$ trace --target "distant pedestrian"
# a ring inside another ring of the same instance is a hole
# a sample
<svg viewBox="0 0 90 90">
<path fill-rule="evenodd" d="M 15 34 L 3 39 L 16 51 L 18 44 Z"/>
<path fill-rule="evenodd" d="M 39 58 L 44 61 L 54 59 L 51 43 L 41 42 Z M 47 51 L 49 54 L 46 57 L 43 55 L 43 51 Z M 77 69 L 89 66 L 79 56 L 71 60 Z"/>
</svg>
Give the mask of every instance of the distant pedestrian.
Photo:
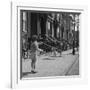
<svg viewBox="0 0 90 90">
<path fill-rule="evenodd" d="M 72 54 L 75 55 L 75 41 L 73 39 L 73 47 Z"/>
<path fill-rule="evenodd" d="M 31 56 L 30 54 L 31 58 L 30 56 L 31 60 L 31 72 L 33 72 L 34 74 L 36 65 L 37 57 L 37 53 L 38 51 L 42 52 L 43 50 L 39 48 L 39 43 L 37 41 L 37 36 L 35 35 L 33 35 L 32 38 L 31 51 Z"/>
<path fill-rule="evenodd" d="M 56 56 L 57 52 L 56 53 L 56 49 L 57 48 L 53 47 L 51 49 L 51 54 L 55 56 Z"/>
<path fill-rule="evenodd" d="M 63 43 L 61 42 L 59 46 L 59 48 L 60 58 L 62 55 L 62 51 Z"/>
<path fill-rule="evenodd" d="M 78 41 L 76 42 L 77 52 L 79 49 L 79 42 Z"/>
</svg>

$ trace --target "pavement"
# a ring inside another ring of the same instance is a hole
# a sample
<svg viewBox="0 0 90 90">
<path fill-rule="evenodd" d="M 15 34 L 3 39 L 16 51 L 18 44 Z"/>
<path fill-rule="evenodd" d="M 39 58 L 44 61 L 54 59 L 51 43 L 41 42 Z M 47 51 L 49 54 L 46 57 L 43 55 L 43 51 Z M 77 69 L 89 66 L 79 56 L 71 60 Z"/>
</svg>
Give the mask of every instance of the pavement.
<svg viewBox="0 0 90 90">
<path fill-rule="evenodd" d="M 74 64 L 73 64 L 69 70 L 69 71 L 65 74 L 69 76 L 70 75 L 79 75 L 79 59 L 77 59 Z"/>
<path fill-rule="evenodd" d="M 23 78 L 36 77 L 42 77 L 57 76 L 66 76 L 75 75 L 79 75 L 79 54 L 77 51 L 75 55 L 73 55 L 71 54 L 72 50 L 68 50 L 63 52 L 62 51 L 62 55 L 61 58 L 58 52 L 57 55 L 58 56 L 54 56 L 49 53 L 38 56 L 38 59 L 36 65 L 36 71 L 35 73 L 31 73 L 31 60 L 29 59 L 25 59 L 27 60 L 22 59 L 22 66 Z"/>
</svg>

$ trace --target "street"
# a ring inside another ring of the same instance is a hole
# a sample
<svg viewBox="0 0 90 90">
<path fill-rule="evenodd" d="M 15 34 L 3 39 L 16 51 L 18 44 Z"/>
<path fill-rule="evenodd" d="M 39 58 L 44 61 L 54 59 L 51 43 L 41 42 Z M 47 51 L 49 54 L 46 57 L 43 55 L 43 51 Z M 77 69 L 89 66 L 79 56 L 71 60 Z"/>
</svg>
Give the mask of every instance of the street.
<svg viewBox="0 0 90 90">
<path fill-rule="evenodd" d="M 66 76 L 75 75 L 79 75 L 79 55 L 77 51 L 75 55 L 72 55 L 72 50 L 70 50 L 62 52 L 62 56 L 60 57 L 58 53 L 57 56 L 53 56 L 49 54 L 51 53 L 49 53 L 42 55 L 38 56 L 38 59 L 36 65 L 36 73 L 31 73 L 31 60 L 29 59 L 25 59 L 27 60 L 22 59 L 22 66 L 23 78 L 36 77 L 41 77 L 56 76 Z"/>
</svg>

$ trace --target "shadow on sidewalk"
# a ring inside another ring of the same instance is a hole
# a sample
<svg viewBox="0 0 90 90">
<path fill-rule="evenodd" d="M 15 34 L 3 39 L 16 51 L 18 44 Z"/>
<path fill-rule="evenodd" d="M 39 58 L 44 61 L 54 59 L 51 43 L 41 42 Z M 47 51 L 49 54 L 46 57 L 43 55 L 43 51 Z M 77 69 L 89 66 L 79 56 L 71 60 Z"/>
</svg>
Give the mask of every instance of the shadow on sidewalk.
<svg viewBox="0 0 90 90">
<path fill-rule="evenodd" d="M 66 54 L 67 53 L 61 55 L 72 55 L 75 56 L 71 53 L 68 53 Z M 80 55 L 77 53 L 75 53 L 75 55 Z"/>
<path fill-rule="evenodd" d="M 30 74 L 36 74 L 38 72 L 25 72 L 24 71 L 23 76 Z"/>
<path fill-rule="evenodd" d="M 56 59 L 50 58 L 44 58 L 41 60 L 54 60 Z"/>
<path fill-rule="evenodd" d="M 61 56 L 49 56 L 52 57 L 63 57 Z"/>
</svg>

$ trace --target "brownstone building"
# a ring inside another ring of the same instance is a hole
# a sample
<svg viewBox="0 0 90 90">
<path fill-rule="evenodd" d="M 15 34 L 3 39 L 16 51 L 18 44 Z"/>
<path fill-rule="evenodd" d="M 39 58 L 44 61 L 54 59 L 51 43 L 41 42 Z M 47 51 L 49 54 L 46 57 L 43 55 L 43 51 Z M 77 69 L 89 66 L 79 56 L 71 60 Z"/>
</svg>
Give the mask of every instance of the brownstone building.
<svg viewBox="0 0 90 90">
<path fill-rule="evenodd" d="M 21 10 L 21 23 L 20 21 L 21 25 L 21 36 L 22 40 L 21 38 L 22 48 L 24 48 L 25 49 L 30 47 L 30 37 L 31 39 L 32 35 L 36 35 L 40 36 L 41 35 L 43 36 L 48 35 L 46 36 L 51 37 L 61 41 L 62 40 L 66 40 L 70 43 L 72 43 L 73 37 L 74 39 L 79 41 L 79 17 L 80 13 L 69 13 L 61 12 L 57 13 L 53 12 L 43 12 L 37 11 L 39 12 L 35 11 L 25 10 Z M 75 19 L 76 18 L 78 19 Z M 78 30 L 75 30 L 76 29 Z"/>
</svg>

